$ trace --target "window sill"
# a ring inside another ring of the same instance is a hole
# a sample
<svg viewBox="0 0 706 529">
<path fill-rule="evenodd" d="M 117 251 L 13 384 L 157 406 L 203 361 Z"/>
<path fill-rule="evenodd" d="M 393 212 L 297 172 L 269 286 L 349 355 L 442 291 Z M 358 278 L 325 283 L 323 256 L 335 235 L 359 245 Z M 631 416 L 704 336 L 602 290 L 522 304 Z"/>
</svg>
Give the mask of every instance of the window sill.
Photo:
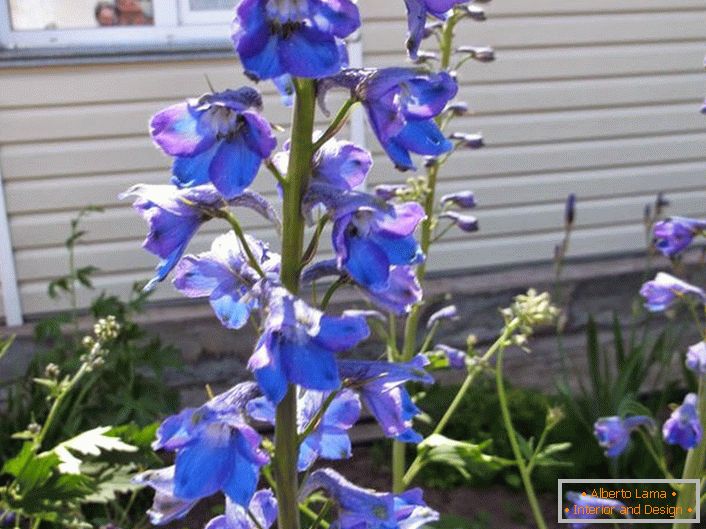
<svg viewBox="0 0 706 529">
<path fill-rule="evenodd" d="M 173 61 L 182 61 L 235 58 L 231 43 L 220 41 L 212 42 L 201 42 L 192 44 L 140 46 L 79 47 L 51 48 L 0 49 L 0 68 L 23 68 L 51 66 L 126 63 L 143 63 Z"/>
</svg>

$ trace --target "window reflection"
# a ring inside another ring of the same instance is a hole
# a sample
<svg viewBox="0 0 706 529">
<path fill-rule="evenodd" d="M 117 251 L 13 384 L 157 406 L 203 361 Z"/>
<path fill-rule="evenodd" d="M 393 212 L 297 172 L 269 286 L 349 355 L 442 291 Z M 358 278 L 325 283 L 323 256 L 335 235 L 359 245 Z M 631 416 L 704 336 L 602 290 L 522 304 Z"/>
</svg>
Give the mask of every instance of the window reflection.
<svg viewBox="0 0 706 529">
<path fill-rule="evenodd" d="M 154 21 L 153 16 L 152 0 L 110 0 L 106 1 L 88 0 L 9 0 L 12 28 L 17 31 L 29 30 L 81 29 L 100 27 L 129 26 L 138 26 L 153 25 Z"/>
</svg>

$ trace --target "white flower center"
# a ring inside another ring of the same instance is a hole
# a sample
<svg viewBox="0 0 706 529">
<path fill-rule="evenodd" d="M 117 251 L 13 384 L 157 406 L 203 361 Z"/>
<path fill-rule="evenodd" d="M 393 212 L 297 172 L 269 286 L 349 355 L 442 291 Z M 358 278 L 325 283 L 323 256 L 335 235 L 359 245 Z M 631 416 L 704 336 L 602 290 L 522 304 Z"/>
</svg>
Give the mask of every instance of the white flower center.
<svg viewBox="0 0 706 529">
<path fill-rule="evenodd" d="M 268 15 L 272 18 L 277 20 L 283 24 L 289 22 L 297 21 L 305 17 L 308 12 L 308 0 L 269 0 L 266 7 Z"/>
</svg>

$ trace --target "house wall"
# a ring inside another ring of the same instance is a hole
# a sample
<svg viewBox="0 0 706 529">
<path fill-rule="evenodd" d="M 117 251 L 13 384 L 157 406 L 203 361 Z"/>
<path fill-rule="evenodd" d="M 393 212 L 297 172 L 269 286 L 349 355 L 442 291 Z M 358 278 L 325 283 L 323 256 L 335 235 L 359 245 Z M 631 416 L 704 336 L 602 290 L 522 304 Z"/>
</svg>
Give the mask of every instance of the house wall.
<svg viewBox="0 0 706 529">
<path fill-rule="evenodd" d="M 698 112 L 706 87 L 702 70 L 706 32 L 706 6 L 702 0 L 533 0 L 503 0 L 487 5 L 488 22 L 463 24 L 457 43 L 494 45 L 498 60 L 490 65 L 472 64 L 461 73 L 461 93 L 476 113 L 454 123 L 453 130 L 484 133 L 487 148 L 457 155 L 443 170 L 441 193 L 470 188 L 477 194 L 481 232 L 471 236 L 454 233 L 434 248 L 431 270 L 467 270 L 550 259 L 563 227 L 563 199 L 572 191 L 580 198 L 577 226 L 571 249 L 571 256 L 605 255 L 637 250 L 644 246 L 643 206 L 664 190 L 672 204 L 670 211 L 684 215 L 706 215 L 706 119 Z M 146 131 L 149 115 L 166 105 L 207 90 L 205 74 L 217 89 L 246 83 L 234 58 L 213 60 L 0 68 L 0 163 L 23 311 L 30 316 L 60 308 L 62 303 L 46 300 L 46 282 L 65 271 L 67 259 L 63 244 L 70 220 L 78 209 L 90 204 L 106 207 L 105 213 L 90 216 L 85 222 L 86 242 L 77 249 L 77 263 L 101 268 L 96 286 L 125 295 L 133 281 L 147 279 L 157 259 L 139 248 L 146 226 L 116 195 L 134 183 L 166 183 L 169 161 L 152 146 Z M 402 63 L 405 34 L 402 1 L 363 1 L 365 66 L 387 66 Z M 370 182 L 402 181 L 410 175 L 395 172 L 371 136 L 367 139 L 377 158 Z M 269 87 L 264 85 L 267 115 L 275 122 L 285 123 L 289 114 Z M 224 226 L 214 222 L 196 237 L 191 249 L 201 251 Z M 276 243 L 272 229 L 245 212 L 242 217 L 258 236 Z M 254 187 L 275 199 L 271 177 L 262 174 Z M 167 284 L 157 291 L 157 300 L 177 297 Z"/>
</svg>

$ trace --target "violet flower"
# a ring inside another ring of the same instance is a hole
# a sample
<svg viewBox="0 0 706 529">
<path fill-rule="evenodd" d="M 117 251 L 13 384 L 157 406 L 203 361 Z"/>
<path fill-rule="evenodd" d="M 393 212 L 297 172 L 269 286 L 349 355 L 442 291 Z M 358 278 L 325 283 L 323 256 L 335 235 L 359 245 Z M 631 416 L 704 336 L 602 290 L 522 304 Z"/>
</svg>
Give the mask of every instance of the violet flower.
<svg viewBox="0 0 706 529">
<path fill-rule="evenodd" d="M 417 225 L 426 217 L 423 208 L 415 202 L 393 205 L 391 211 L 382 211 L 364 207 L 352 213 L 336 216 L 332 232 L 333 245 L 340 267 L 346 270 L 355 282 L 367 289 L 375 292 L 384 291 L 389 287 L 392 266 L 401 266 L 418 264 L 424 257 L 418 242 L 413 235 Z"/>
<path fill-rule="evenodd" d="M 284 398 L 289 384 L 297 384 L 305 388 L 326 391 L 336 390 L 341 386 L 334 353 L 349 350 L 368 337 L 370 331 L 364 317 L 345 316 L 335 317 L 326 315 L 311 307 L 281 287 L 274 287 L 265 296 L 266 303 L 262 306 L 265 313 L 264 330 L 248 363 L 248 368 L 253 372 L 263 392 L 269 400 L 277 404 Z"/>
<path fill-rule="evenodd" d="M 434 352 L 441 353 L 448 363 L 448 366 L 453 369 L 465 369 L 466 367 L 467 354 L 463 351 L 443 344 L 437 344 L 434 348 Z"/>
<path fill-rule="evenodd" d="M 645 416 L 634 416 L 623 419 L 617 416 L 613 416 L 598 419 L 594 425 L 594 433 L 601 447 L 605 449 L 605 456 L 612 458 L 617 457 L 624 452 L 628 445 L 632 431 L 642 426 L 646 426 L 651 429 L 654 429 L 655 425 L 654 421 L 649 417 Z"/>
<path fill-rule="evenodd" d="M 149 290 L 165 278 L 178 262 L 191 239 L 203 223 L 217 216 L 220 209 L 228 205 L 212 185 L 205 185 L 181 190 L 169 185 L 146 185 L 140 184 L 134 186 L 118 197 L 122 199 L 131 196 L 137 197 L 132 205 L 149 224 L 149 233 L 141 246 L 162 259 L 156 269 L 156 276 L 144 287 Z"/>
<path fill-rule="evenodd" d="M 666 443 L 672 445 L 678 445 L 685 450 L 689 450 L 699 445 L 702 440 L 703 434 L 703 430 L 698 411 L 698 396 L 694 393 L 690 393 L 685 396 L 682 405 L 675 409 L 668 420 L 663 424 L 663 436 Z"/>
<path fill-rule="evenodd" d="M 363 285 L 355 283 L 369 300 L 379 308 L 398 315 L 407 314 L 411 308 L 422 300 L 422 290 L 413 268 L 409 266 L 391 266 L 389 272 L 389 278 L 387 286 L 380 290 L 372 290 Z M 322 278 L 332 276 L 349 278 L 354 281 L 345 271 L 340 269 L 335 259 L 318 261 L 306 269 L 302 276 L 302 283 L 309 284 Z"/>
<path fill-rule="evenodd" d="M 317 490 L 323 490 L 338 505 L 338 518 L 333 525 L 338 529 L 419 529 L 439 519 L 439 514 L 427 506 L 423 500 L 421 489 L 412 489 L 400 494 L 382 493 L 356 486 L 334 470 L 325 468 L 313 472 L 302 485 L 300 497 L 304 498 Z"/>
<path fill-rule="evenodd" d="M 653 228 L 654 243 L 656 248 L 664 255 L 671 258 L 676 256 L 683 252 L 691 243 L 697 234 L 702 233 L 706 230 L 706 220 L 702 220 L 679 217 L 673 217 L 656 223 Z"/>
<path fill-rule="evenodd" d="M 706 376 L 706 344 L 703 340 L 689 347 L 686 357 L 686 367 L 699 376 Z"/>
<path fill-rule="evenodd" d="M 475 194 L 471 191 L 461 191 L 459 192 L 443 195 L 440 200 L 441 206 L 445 207 L 453 205 L 461 209 L 470 209 L 476 207 Z"/>
<path fill-rule="evenodd" d="M 398 169 L 406 170 L 415 168 L 409 152 L 431 156 L 437 156 L 451 150 L 454 146 L 443 134 L 433 119 L 444 110 L 446 105 L 456 94 L 458 89 L 456 81 L 446 72 L 432 74 L 409 68 L 385 68 L 381 69 L 345 69 L 341 74 L 322 80 L 319 87 L 319 99 L 322 103 L 328 90 L 336 86 L 348 88 L 353 98 L 361 102 L 367 113 L 370 124 L 378 140 Z"/>
<path fill-rule="evenodd" d="M 317 417 L 319 422 L 311 432 L 300 444 L 298 464 L 298 471 L 303 472 L 310 468 L 318 458 L 333 460 L 350 458 L 352 454 L 351 442 L 347 432 L 359 420 L 361 405 L 358 396 L 350 390 L 343 390 L 334 395 L 330 392 L 307 390 L 300 393 L 298 397 L 297 418 L 298 433 L 302 434 Z M 247 406 L 248 413 L 253 419 L 275 425 L 276 406 L 264 396 L 250 401 Z M 322 416 L 317 416 L 324 405 L 328 406 Z"/>
<path fill-rule="evenodd" d="M 451 221 L 453 225 L 465 232 L 470 233 L 478 231 L 479 227 L 478 221 L 476 217 L 459 213 L 456 211 L 445 211 L 439 214 L 439 219 L 447 219 Z"/>
<path fill-rule="evenodd" d="M 640 293 L 645 299 L 645 307 L 652 312 L 659 312 L 667 309 L 680 298 L 688 297 L 695 298 L 697 302 L 704 303 L 706 300 L 706 293 L 702 290 L 671 275 L 663 272 L 659 272 L 654 279 L 645 283 L 641 288 Z"/>
<path fill-rule="evenodd" d="M 466 3 L 470 0 L 405 0 L 405 4 L 407 9 L 408 35 L 408 39 L 406 44 L 410 58 L 416 60 L 421 42 L 425 34 L 425 27 L 428 16 L 432 16 L 441 20 L 445 20 L 449 11 L 456 5 Z"/>
<path fill-rule="evenodd" d="M 287 74 L 297 77 L 318 78 L 334 74 L 340 70 L 345 63 L 339 50 L 340 40 L 349 36 L 360 27 L 360 16 L 356 4 L 350 0 L 242 0 L 237 7 L 232 29 L 232 41 L 249 77 L 258 80 L 277 78 Z"/>
<path fill-rule="evenodd" d="M 149 484 L 164 495 L 159 497 L 162 504 L 153 506 L 154 512 L 162 512 L 155 516 L 160 519 L 175 517 L 174 509 L 181 515 L 188 511 L 187 503 L 209 496 L 221 491 L 234 502 L 241 505 L 248 505 L 255 491 L 259 476 L 259 469 L 270 460 L 260 448 L 260 435 L 244 421 L 243 410 L 247 402 L 257 395 L 257 386 L 249 382 L 239 384 L 212 399 L 199 408 L 188 408 L 162 422 L 157 432 L 157 437 L 153 445 L 154 450 L 163 449 L 176 452 L 173 479 L 169 479 L 167 471 L 159 475 L 163 480 L 157 483 L 154 474 L 149 472 L 138 477 L 138 482 Z M 164 505 L 172 505 L 176 502 L 179 507 L 165 510 Z M 174 501 L 167 501 L 170 496 Z"/>
<path fill-rule="evenodd" d="M 240 193 L 253 182 L 263 159 L 268 157 L 277 144 L 269 122 L 257 112 L 262 108 L 262 99 L 257 91 L 247 86 L 239 89 L 210 94 L 168 107 L 154 115 L 150 123 L 152 139 L 167 154 L 176 158 L 173 165 L 174 183 L 182 187 L 191 187 L 211 182 L 225 198 L 232 198 Z"/>
<path fill-rule="evenodd" d="M 250 263 L 240 241 L 232 231 L 215 239 L 212 244 L 210 251 L 202 253 L 197 256 L 188 255 L 181 259 L 175 269 L 174 286 L 184 295 L 191 298 L 208 297 L 214 312 L 225 327 L 237 330 L 245 325 L 252 311 L 258 308 L 262 278 Z M 279 274 L 280 259 L 278 254 L 270 252 L 267 244 L 246 235 L 248 245 L 265 277 L 276 282 Z"/>
<path fill-rule="evenodd" d="M 272 491 L 267 489 L 256 492 L 246 509 L 242 506 L 233 502 L 226 498 L 225 514 L 216 517 L 210 520 L 205 527 L 205 529 L 268 529 L 273 525 L 277 518 L 277 501 Z M 254 517 L 255 521 L 251 519 L 250 514 Z"/>
<path fill-rule="evenodd" d="M 418 355 L 409 362 L 399 363 L 353 360 L 338 360 L 339 374 L 346 381 L 346 385 L 359 392 L 363 402 L 379 423 L 386 436 L 403 442 L 414 443 L 422 442 L 422 436 L 413 429 L 413 418 L 421 412 L 413 402 L 404 385 L 408 382 L 415 382 L 427 384 L 433 383 L 433 379 L 423 368 L 430 363 L 424 355 Z"/>
</svg>

